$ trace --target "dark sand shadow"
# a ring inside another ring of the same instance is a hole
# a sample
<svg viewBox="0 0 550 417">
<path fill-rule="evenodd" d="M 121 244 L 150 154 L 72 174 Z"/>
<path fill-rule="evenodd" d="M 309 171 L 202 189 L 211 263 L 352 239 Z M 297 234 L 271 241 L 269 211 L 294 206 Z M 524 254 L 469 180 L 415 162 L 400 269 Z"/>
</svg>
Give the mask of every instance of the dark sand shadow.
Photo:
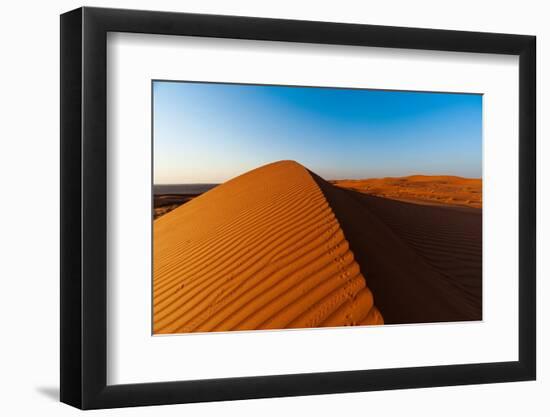
<svg viewBox="0 0 550 417">
<path fill-rule="evenodd" d="M 421 323 L 482 320 L 481 298 L 482 271 L 481 246 L 481 209 L 466 210 L 415 204 L 366 195 L 362 193 L 334 186 L 315 174 L 311 173 L 329 203 L 341 226 L 364 276 L 368 287 L 373 291 L 375 302 L 387 324 Z"/>
</svg>

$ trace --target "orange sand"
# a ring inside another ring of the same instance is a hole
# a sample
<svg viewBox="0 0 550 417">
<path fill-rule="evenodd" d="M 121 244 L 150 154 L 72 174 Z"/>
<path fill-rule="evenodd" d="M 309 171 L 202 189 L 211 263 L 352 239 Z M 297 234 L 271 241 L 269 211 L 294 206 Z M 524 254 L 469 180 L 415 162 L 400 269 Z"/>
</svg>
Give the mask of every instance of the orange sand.
<svg viewBox="0 0 550 417">
<path fill-rule="evenodd" d="M 397 200 L 421 203 L 463 206 L 478 208 L 482 208 L 482 180 L 450 176 L 434 176 L 414 175 L 406 177 L 394 177 L 354 180 L 339 180 L 331 181 L 332 184 L 364 193 Z"/>
<path fill-rule="evenodd" d="M 319 187 L 305 168 L 294 161 L 281 161 L 258 168 L 216 187 L 154 221 L 154 291 L 154 334 L 240 330 L 327 327 L 373 324 L 382 324 L 383 320 L 337 219 Z"/>
</svg>

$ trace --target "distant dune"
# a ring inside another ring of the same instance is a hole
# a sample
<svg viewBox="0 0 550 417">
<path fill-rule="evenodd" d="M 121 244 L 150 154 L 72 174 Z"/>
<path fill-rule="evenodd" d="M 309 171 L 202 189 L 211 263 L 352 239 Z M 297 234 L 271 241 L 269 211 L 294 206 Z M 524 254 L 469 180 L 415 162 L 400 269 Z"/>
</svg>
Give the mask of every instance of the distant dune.
<svg viewBox="0 0 550 417">
<path fill-rule="evenodd" d="M 441 205 L 450 205 L 482 208 L 482 180 L 450 176 L 436 176 L 414 175 L 406 177 L 393 177 L 355 180 L 335 180 L 330 182 L 338 186 L 367 194 L 394 199 L 419 203 Z"/>
<path fill-rule="evenodd" d="M 384 320 L 376 306 L 377 299 L 369 288 L 369 279 L 362 272 L 338 219 L 313 175 L 301 165 L 292 161 L 282 161 L 258 168 L 218 186 L 171 211 L 154 221 L 153 286 L 153 329 L 155 334 L 264 329 L 273 329 L 382 324 Z"/>
<path fill-rule="evenodd" d="M 313 174 L 337 218 L 374 296 L 386 324 L 419 323 L 482 320 L 482 209 L 444 205 L 417 204 L 379 197 L 332 185 Z"/>
</svg>

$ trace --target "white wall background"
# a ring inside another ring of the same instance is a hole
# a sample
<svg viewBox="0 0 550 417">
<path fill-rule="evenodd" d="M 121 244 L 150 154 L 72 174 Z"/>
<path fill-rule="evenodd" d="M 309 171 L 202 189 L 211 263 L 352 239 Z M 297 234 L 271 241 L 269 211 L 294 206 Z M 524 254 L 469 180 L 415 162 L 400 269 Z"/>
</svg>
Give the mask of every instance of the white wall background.
<svg viewBox="0 0 550 417">
<path fill-rule="evenodd" d="M 77 410 L 57 402 L 58 391 L 59 229 L 59 14 L 82 5 L 79 1 L 63 0 L 55 2 L 8 2 L 2 7 L 0 79 L 3 83 L 0 95 L 1 134 L 0 172 L 2 196 L 0 207 L 1 280 L 0 321 L 2 336 L 0 347 L 0 415 L 77 415 Z M 460 2 L 422 1 L 313 1 L 283 0 L 264 2 L 249 0 L 195 0 L 186 2 L 163 0 L 89 1 L 85 5 L 318 20 L 402 26 L 534 34 L 538 36 L 539 238 L 539 283 L 538 288 L 539 376 L 536 382 L 335 395 L 99 411 L 93 415 L 156 415 L 239 416 L 316 414 L 322 416 L 350 412 L 355 414 L 432 416 L 519 415 L 542 416 L 550 413 L 550 404 L 545 393 L 550 391 L 550 363 L 545 354 L 549 351 L 550 335 L 550 307 L 543 301 L 550 297 L 548 252 L 550 248 L 550 223 L 539 214 L 550 209 L 550 193 L 542 189 L 550 178 L 550 169 L 542 163 L 550 161 L 549 147 L 542 140 L 550 131 L 544 116 L 550 94 L 550 84 L 544 75 L 549 72 L 550 34 L 544 2 L 527 0 L 510 2 L 464 0 Z"/>
</svg>

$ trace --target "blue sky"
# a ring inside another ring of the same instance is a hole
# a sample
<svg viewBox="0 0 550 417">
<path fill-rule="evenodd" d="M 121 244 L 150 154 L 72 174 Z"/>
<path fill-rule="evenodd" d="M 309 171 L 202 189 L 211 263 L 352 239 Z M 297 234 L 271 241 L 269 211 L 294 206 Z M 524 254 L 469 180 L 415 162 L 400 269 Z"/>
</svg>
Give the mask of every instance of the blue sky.
<svg viewBox="0 0 550 417">
<path fill-rule="evenodd" d="M 419 174 L 444 174 L 480 178 L 482 170 L 482 95 L 301 87 L 153 81 L 154 105 L 154 184 L 220 183 L 261 165 L 284 159 L 295 160 L 326 179 L 365 178 Z"/>
</svg>

